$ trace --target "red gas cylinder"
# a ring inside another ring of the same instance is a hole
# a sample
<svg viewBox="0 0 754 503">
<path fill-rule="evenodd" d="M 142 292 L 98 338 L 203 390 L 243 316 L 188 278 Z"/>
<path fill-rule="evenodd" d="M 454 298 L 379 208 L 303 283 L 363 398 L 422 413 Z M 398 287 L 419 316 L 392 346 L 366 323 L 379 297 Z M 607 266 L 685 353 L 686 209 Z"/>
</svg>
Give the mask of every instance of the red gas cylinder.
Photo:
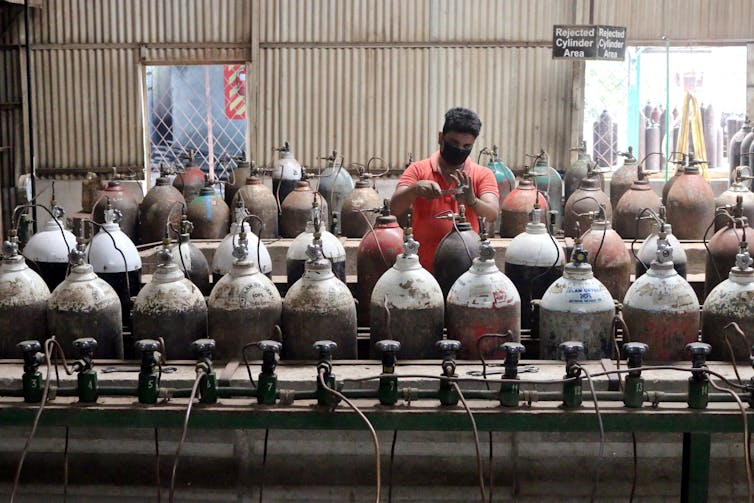
<svg viewBox="0 0 754 503">
<path fill-rule="evenodd" d="M 525 179 L 520 182 L 517 188 L 510 192 L 504 200 L 501 206 L 500 236 L 505 237 L 512 238 L 525 231 L 527 223 L 529 223 L 529 216 L 537 201 L 545 214 L 546 214 L 548 207 L 547 201 L 543 195 L 539 193 L 531 180 Z"/>
<path fill-rule="evenodd" d="M 594 277 L 601 281 L 615 300 L 622 301 L 630 283 L 630 275 L 633 267 L 629 251 L 620 236 L 612 229 L 609 221 L 604 218 L 602 213 L 592 224 L 591 228 L 582 236 L 583 248 L 588 251 L 588 260 L 592 266 Z"/>
<path fill-rule="evenodd" d="M 177 188 L 183 195 L 188 205 L 194 198 L 198 196 L 205 184 L 206 175 L 194 161 L 195 152 L 190 149 L 185 157 L 189 161 L 183 171 L 178 173 L 173 181 L 173 186 Z"/>
<path fill-rule="evenodd" d="M 688 163 L 683 173 L 672 186 L 667 195 L 667 211 L 668 221 L 673 227 L 674 233 L 678 239 L 702 239 L 708 226 L 712 223 L 715 215 L 714 193 L 708 181 L 700 174 L 698 166 L 699 162 L 694 160 L 693 155 L 690 154 Z"/>
</svg>

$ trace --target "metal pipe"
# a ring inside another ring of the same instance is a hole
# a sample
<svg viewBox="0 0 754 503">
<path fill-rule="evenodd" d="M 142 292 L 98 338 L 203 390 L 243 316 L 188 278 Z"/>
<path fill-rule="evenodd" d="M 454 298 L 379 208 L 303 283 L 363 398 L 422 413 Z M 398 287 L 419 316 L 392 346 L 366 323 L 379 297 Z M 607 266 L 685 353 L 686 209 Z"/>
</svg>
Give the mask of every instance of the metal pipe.
<svg viewBox="0 0 754 503">
<path fill-rule="evenodd" d="M 24 19 L 25 41 L 26 71 L 27 102 L 28 122 L 30 172 L 31 176 L 31 190 L 32 202 L 36 196 L 35 150 L 34 137 L 34 124 L 32 98 L 32 68 L 30 46 L 31 41 L 30 32 L 29 0 L 24 0 Z M 33 232 L 37 233 L 37 212 L 36 207 L 32 207 Z"/>
</svg>

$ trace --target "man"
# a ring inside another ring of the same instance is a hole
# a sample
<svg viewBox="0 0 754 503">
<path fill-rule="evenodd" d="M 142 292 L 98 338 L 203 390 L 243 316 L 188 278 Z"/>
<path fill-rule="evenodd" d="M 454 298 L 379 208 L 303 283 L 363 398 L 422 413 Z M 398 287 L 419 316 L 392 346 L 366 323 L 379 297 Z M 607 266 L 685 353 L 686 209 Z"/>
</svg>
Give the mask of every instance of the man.
<svg viewBox="0 0 754 503">
<path fill-rule="evenodd" d="M 413 235 L 420 244 L 419 259 L 424 268 L 432 272 L 435 252 L 441 240 L 452 228 L 452 222 L 434 217 L 449 210 L 458 214 L 460 203 L 465 206 L 467 219 L 478 233 L 477 216 L 485 217 L 490 224 L 497 218 L 499 209 L 497 184 L 492 171 L 471 161 L 469 156 L 481 128 L 481 121 L 475 112 L 464 108 L 453 108 L 446 113 L 443 129 L 438 135 L 439 150 L 426 159 L 411 164 L 403 173 L 391 200 L 391 209 L 394 214 L 401 215 L 413 205 Z M 457 194 L 447 191 L 452 188 L 462 188 Z"/>
</svg>

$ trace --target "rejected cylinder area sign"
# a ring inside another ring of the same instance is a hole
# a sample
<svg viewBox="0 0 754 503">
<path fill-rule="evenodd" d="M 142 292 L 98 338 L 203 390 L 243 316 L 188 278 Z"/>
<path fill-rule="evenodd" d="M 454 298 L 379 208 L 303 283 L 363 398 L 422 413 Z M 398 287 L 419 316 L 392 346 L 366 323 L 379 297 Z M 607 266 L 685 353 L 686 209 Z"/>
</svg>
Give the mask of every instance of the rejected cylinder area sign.
<svg viewBox="0 0 754 503">
<path fill-rule="evenodd" d="M 553 25 L 553 42 L 552 53 L 553 59 L 566 59 L 585 60 L 590 59 L 623 61 L 625 56 L 626 36 L 626 27 L 599 25 Z"/>
<path fill-rule="evenodd" d="M 226 118 L 232 120 L 245 119 L 246 115 L 246 66 L 242 64 L 240 65 L 224 65 L 224 80 L 225 112 Z"/>
</svg>

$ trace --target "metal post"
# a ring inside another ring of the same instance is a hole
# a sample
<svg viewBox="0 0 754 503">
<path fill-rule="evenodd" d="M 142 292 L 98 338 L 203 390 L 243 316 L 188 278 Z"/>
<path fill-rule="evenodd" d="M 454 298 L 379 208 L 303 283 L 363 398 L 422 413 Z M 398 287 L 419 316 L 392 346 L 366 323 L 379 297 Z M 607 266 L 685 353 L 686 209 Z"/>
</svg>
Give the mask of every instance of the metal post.
<svg viewBox="0 0 754 503">
<path fill-rule="evenodd" d="M 26 71 L 27 106 L 28 120 L 28 132 L 29 154 L 31 182 L 31 196 L 33 201 L 36 196 L 35 154 L 33 105 L 32 104 L 33 97 L 32 88 L 32 64 L 30 48 L 31 38 L 30 20 L 29 11 L 30 11 L 29 0 L 24 0 L 24 20 Z M 32 205 L 32 218 L 33 232 L 37 233 L 37 208 Z"/>
<path fill-rule="evenodd" d="M 683 442 L 682 478 L 681 497 L 681 503 L 707 502 L 708 494 L 710 463 L 711 437 L 710 433 L 683 433 Z"/>
</svg>

